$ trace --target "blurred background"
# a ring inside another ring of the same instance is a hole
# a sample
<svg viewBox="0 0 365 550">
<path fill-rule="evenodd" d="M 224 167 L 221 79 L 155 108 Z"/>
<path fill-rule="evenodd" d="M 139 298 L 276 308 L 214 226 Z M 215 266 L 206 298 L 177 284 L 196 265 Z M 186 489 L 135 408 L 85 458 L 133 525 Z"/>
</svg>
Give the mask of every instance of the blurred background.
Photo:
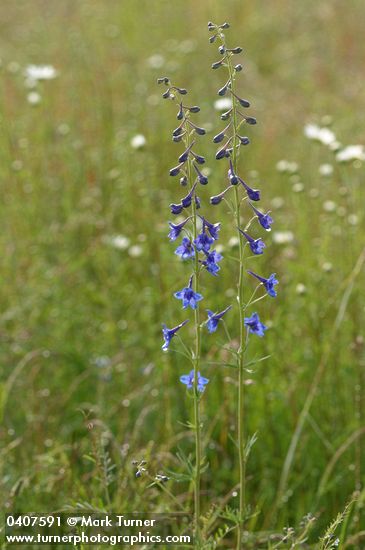
<svg viewBox="0 0 365 550">
<path fill-rule="evenodd" d="M 247 434 L 258 434 L 248 465 L 248 501 L 261 511 L 250 520 L 249 530 L 280 530 L 286 525 L 297 527 L 307 513 L 315 514 L 314 541 L 357 490 L 361 493 L 347 530 L 352 535 L 361 531 L 365 458 L 364 381 L 364 204 L 364 53 L 365 4 L 360 1 L 209 1 L 85 0 L 56 2 L 34 0 L 3 4 L 0 23 L 1 69 L 0 182 L 1 186 L 0 283 L 0 502 L 4 511 L 46 511 L 77 506 L 118 511 L 175 510 L 177 505 L 161 487 L 151 486 L 151 477 L 165 472 L 172 477 L 167 488 L 187 510 L 192 498 L 187 484 L 173 479 L 183 468 L 176 453 L 193 451 L 192 436 L 183 424 L 191 418 L 191 402 L 178 378 L 190 369 L 181 353 L 161 354 L 161 323 L 173 326 L 182 320 L 180 307 L 171 295 L 187 282 L 187 266 L 181 264 L 167 238 L 170 202 L 181 198 L 178 182 L 167 174 L 182 149 L 170 140 L 176 124 L 176 107 L 163 100 L 155 79 L 166 75 L 189 90 L 189 103 L 202 106 L 196 121 L 207 129 L 207 136 L 199 140 L 199 151 L 206 156 L 210 174 L 209 185 L 201 194 L 208 220 L 222 222 L 220 242 L 225 257 L 219 279 L 204 277 L 204 295 L 213 310 L 234 302 L 236 239 L 226 206 L 208 207 L 209 197 L 226 187 L 226 167 L 214 160 L 213 136 L 223 127 L 216 101 L 225 76 L 209 67 L 219 58 L 215 46 L 208 43 L 207 21 L 232 23 L 227 37 L 232 46 L 242 45 L 244 70 L 237 90 L 250 100 L 259 125 L 249 128 L 251 143 L 241 156 L 240 167 L 247 183 L 262 190 L 262 208 L 271 210 L 275 221 L 260 268 L 260 273 L 276 272 L 280 281 L 278 300 L 260 302 L 258 311 L 271 330 L 251 349 L 252 357 L 271 356 L 257 365 L 249 376 L 246 394 Z M 210 363 L 228 360 L 223 350 L 224 331 L 205 336 L 203 373 L 211 380 L 203 402 L 205 448 L 209 463 L 203 482 L 204 512 L 222 499 L 235 508 L 238 473 L 234 444 L 236 372 Z M 309 393 L 311 401 L 288 471 L 283 473 L 284 460 Z M 132 460 L 147 460 L 149 474 L 136 480 Z M 230 333 L 236 334 L 236 313 L 226 317 Z M 183 338 L 188 345 L 191 334 L 187 329 Z"/>
</svg>

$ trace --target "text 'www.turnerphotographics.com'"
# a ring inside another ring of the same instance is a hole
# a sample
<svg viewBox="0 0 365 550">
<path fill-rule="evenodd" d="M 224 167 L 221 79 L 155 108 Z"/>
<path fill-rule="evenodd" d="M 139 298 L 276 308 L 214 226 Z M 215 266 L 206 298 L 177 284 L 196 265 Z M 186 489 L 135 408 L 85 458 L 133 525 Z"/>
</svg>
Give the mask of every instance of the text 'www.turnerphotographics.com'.
<svg viewBox="0 0 365 550">
<path fill-rule="evenodd" d="M 193 545 L 193 536 L 191 532 L 192 518 L 189 514 L 180 513 L 170 514 L 104 514 L 87 514 L 73 513 L 71 514 L 7 514 L 5 520 L 5 538 L 8 545 L 16 545 L 45 544 L 52 545 L 64 543 L 76 546 L 80 544 L 90 545 L 94 544 L 105 545 L 131 546 L 145 544 L 180 546 L 188 547 Z"/>
</svg>

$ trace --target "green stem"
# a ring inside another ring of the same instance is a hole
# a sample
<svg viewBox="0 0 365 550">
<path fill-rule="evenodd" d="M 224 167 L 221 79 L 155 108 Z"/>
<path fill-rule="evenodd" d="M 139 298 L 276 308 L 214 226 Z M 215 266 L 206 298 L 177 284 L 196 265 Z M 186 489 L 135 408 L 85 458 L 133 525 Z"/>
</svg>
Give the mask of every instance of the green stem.
<svg viewBox="0 0 365 550">
<path fill-rule="evenodd" d="M 237 185 L 234 190 L 235 196 L 235 223 L 239 240 L 239 273 L 237 289 L 237 300 L 239 312 L 239 347 L 237 356 L 238 376 L 238 400 L 237 423 L 239 458 L 239 521 L 237 537 L 237 550 L 242 549 L 242 538 L 246 504 L 246 474 L 245 441 L 244 406 L 244 365 L 245 343 L 244 308 L 244 300 L 243 302 L 244 288 L 243 270 L 244 264 L 244 245 L 242 236 L 238 229 L 240 226 L 240 197 Z M 237 103 L 235 98 L 232 93 L 232 122 L 233 140 L 232 163 L 233 167 L 236 173 L 238 161 L 237 146 L 238 142 L 237 133 L 238 129 L 237 118 Z M 232 66 L 231 54 L 227 55 L 227 63 L 232 92 L 235 93 L 234 84 L 234 70 Z"/>
<path fill-rule="evenodd" d="M 195 467 L 194 492 L 194 519 L 195 535 L 198 545 L 200 540 L 200 499 L 201 467 L 202 456 L 201 435 L 200 402 L 198 388 L 198 375 L 200 364 L 201 338 L 200 319 L 200 310 L 199 303 L 197 307 L 194 311 L 195 339 L 195 348 L 193 357 L 194 373 L 194 386 L 193 390 L 194 410 L 195 446 L 195 458 L 196 462 Z M 194 260 L 194 280 L 193 282 L 194 292 L 199 293 L 200 286 L 199 281 L 200 270 L 198 254 L 196 252 Z M 195 200 L 193 196 L 192 205 L 192 214 L 193 236 L 194 240 L 198 237 L 198 224 Z M 191 189 L 194 183 L 192 176 L 192 162 L 189 158 L 187 165 L 188 171 L 188 178 Z M 186 147 L 190 147 L 190 134 L 188 131 L 186 142 Z"/>
</svg>

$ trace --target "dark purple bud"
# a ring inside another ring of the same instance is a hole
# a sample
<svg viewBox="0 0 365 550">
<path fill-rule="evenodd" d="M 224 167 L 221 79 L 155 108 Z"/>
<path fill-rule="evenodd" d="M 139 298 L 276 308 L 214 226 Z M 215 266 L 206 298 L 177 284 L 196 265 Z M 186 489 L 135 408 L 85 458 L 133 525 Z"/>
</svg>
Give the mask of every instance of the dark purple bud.
<svg viewBox="0 0 365 550">
<path fill-rule="evenodd" d="M 193 165 L 197 173 L 199 182 L 200 184 L 205 185 L 208 183 L 208 178 L 204 175 L 203 175 L 195 164 L 194 162 Z"/>
<path fill-rule="evenodd" d="M 192 197 L 194 193 L 196 185 L 196 183 L 195 183 L 188 194 L 181 200 L 181 203 L 184 208 L 188 208 L 191 205 Z"/>
<path fill-rule="evenodd" d="M 203 128 L 197 126 L 192 122 L 189 119 L 188 122 L 194 129 L 195 131 L 198 135 L 204 135 L 206 134 L 206 130 Z"/>
<path fill-rule="evenodd" d="M 229 23 L 225 22 L 221 25 L 220 24 L 220 28 L 224 29 L 228 29 L 230 27 Z"/>
<path fill-rule="evenodd" d="M 254 125 L 258 123 L 257 122 L 256 118 L 248 116 L 249 117 L 245 117 L 245 119 L 246 123 L 250 125 Z"/>
<path fill-rule="evenodd" d="M 212 69 L 217 69 L 221 67 L 223 63 L 223 59 L 219 61 L 212 64 Z"/>
<path fill-rule="evenodd" d="M 217 195 L 210 198 L 210 202 L 212 205 L 216 205 L 220 203 L 223 199 L 224 196 L 227 191 L 233 188 L 232 186 L 228 186 L 224 191 Z"/>
<path fill-rule="evenodd" d="M 136 474 L 135 472 L 135 477 L 139 478 L 140 476 L 141 478 L 142 474 L 141 470 L 137 470 Z"/>
<path fill-rule="evenodd" d="M 244 146 L 249 144 L 250 142 L 249 138 L 248 137 L 244 137 L 238 136 L 239 139 L 241 143 L 241 145 L 245 145 Z"/>
<path fill-rule="evenodd" d="M 172 204 L 174 203 L 170 204 L 170 209 L 172 214 L 177 215 L 181 213 L 183 209 L 183 205 L 181 204 Z"/>
<path fill-rule="evenodd" d="M 224 46 L 222 44 L 218 49 L 219 52 L 222 56 L 225 52 L 226 51 Z"/>
<path fill-rule="evenodd" d="M 242 64 L 237 64 L 234 68 L 236 72 L 241 72 L 243 68 Z"/>
<path fill-rule="evenodd" d="M 191 152 L 191 153 L 195 159 L 198 164 L 204 164 L 205 162 L 205 158 L 203 156 L 196 154 L 192 151 Z"/>
<path fill-rule="evenodd" d="M 186 176 L 184 174 L 184 176 L 180 178 L 180 185 L 185 186 L 187 185 L 188 181 Z"/>
<path fill-rule="evenodd" d="M 255 202 L 260 200 L 260 191 L 255 189 L 250 188 L 240 177 L 239 179 L 240 181 L 244 188 L 245 188 L 247 195 L 250 199 L 250 200 L 255 201 Z"/>
<path fill-rule="evenodd" d="M 200 209 L 201 205 L 200 199 L 196 194 L 195 197 L 195 204 L 197 209 Z"/>
<path fill-rule="evenodd" d="M 235 47 L 235 48 L 228 50 L 230 51 L 234 54 L 238 54 L 242 52 L 244 50 L 240 47 Z"/>
<path fill-rule="evenodd" d="M 225 157 L 226 155 L 226 148 L 225 147 L 221 148 L 221 149 L 217 151 L 216 156 L 215 155 L 216 160 L 219 160 Z"/>
<path fill-rule="evenodd" d="M 250 106 L 250 105 L 249 101 L 244 99 L 238 98 L 237 98 L 239 102 L 242 107 L 249 108 Z"/>
<path fill-rule="evenodd" d="M 182 104 L 181 102 L 180 105 L 179 111 L 177 115 L 177 119 L 180 120 L 182 120 L 184 115 Z"/>
<path fill-rule="evenodd" d="M 218 95 L 220 96 L 224 96 L 226 93 L 228 88 L 228 84 L 225 84 L 223 87 L 218 90 Z"/>
<path fill-rule="evenodd" d="M 169 176 L 174 176 L 178 175 L 181 169 L 182 165 L 182 164 L 177 165 L 179 166 L 174 167 L 171 169 L 170 170 L 169 174 L 171 175 Z"/>
<path fill-rule="evenodd" d="M 170 89 L 169 89 L 165 91 L 162 95 L 163 98 L 166 99 L 170 97 Z"/>
<path fill-rule="evenodd" d="M 228 175 L 230 182 L 232 185 L 236 185 L 238 184 L 240 180 L 238 176 L 235 174 L 232 162 L 230 159 L 230 167 L 228 171 Z"/>
<path fill-rule="evenodd" d="M 225 135 L 225 131 L 223 129 L 223 131 L 215 136 L 214 135 L 213 142 L 215 143 L 219 143 L 224 139 Z"/>
<path fill-rule="evenodd" d="M 214 43 L 217 37 L 217 35 L 214 35 L 210 37 L 209 40 L 210 43 Z"/>
<path fill-rule="evenodd" d="M 177 87 L 175 88 L 181 95 L 185 95 L 187 94 L 187 90 L 183 88 L 179 88 Z"/>
<path fill-rule="evenodd" d="M 175 137 L 180 135 L 181 133 L 182 135 L 183 130 L 181 125 L 175 129 L 172 134 Z"/>
<path fill-rule="evenodd" d="M 211 31 L 215 29 L 216 27 L 216 26 L 213 22 L 209 21 L 208 24 L 208 30 Z"/>
<path fill-rule="evenodd" d="M 168 82 L 170 82 L 168 77 L 161 77 L 157 79 L 157 83 L 159 84 L 163 83 L 167 85 L 170 83 Z"/>
<path fill-rule="evenodd" d="M 189 108 L 189 111 L 193 113 L 197 113 L 200 112 L 200 107 L 198 106 L 193 106 Z"/>
<path fill-rule="evenodd" d="M 189 156 L 190 151 L 193 145 L 194 145 L 194 141 L 180 156 L 178 159 L 180 163 L 185 163 Z"/>
<path fill-rule="evenodd" d="M 181 142 L 184 134 L 180 134 L 182 135 L 174 136 L 173 135 L 172 140 L 175 142 Z"/>
<path fill-rule="evenodd" d="M 221 114 L 221 120 L 226 120 L 230 117 L 232 110 L 232 108 L 227 111 Z"/>
</svg>

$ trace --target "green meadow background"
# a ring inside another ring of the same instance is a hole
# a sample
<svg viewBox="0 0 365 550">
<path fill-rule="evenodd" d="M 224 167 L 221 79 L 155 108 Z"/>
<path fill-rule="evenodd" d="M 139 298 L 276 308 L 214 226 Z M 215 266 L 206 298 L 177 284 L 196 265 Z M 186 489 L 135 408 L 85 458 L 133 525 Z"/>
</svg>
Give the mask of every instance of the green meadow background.
<svg viewBox="0 0 365 550">
<path fill-rule="evenodd" d="M 365 5 L 361 0 L 301 1 L 116 0 L 18 1 L 1 3 L 0 32 L 1 69 L 0 116 L 0 504 L 2 511 L 49 511 L 78 508 L 120 512 L 192 509 L 190 485 L 177 479 L 185 468 L 176 455 L 192 453 L 194 440 L 184 424 L 191 419 L 192 402 L 178 378 L 191 369 L 181 353 L 162 354 L 161 323 L 173 326 L 186 318 L 172 293 L 185 285 L 190 269 L 174 255 L 174 244 L 167 240 L 170 201 L 178 202 L 183 193 L 176 179 L 167 175 L 182 148 L 170 141 L 176 123 L 175 105 L 163 100 L 155 79 L 166 75 L 189 90 L 188 102 L 202 106 L 196 120 L 209 131 L 199 142 L 199 151 L 206 156 L 211 176 L 201 195 L 207 219 L 222 222 L 220 242 L 224 257 L 220 278 L 203 276 L 204 306 L 216 311 L 235 301 L 236 262 L 235 229 L 224 204 L 211 208 L 209 198 L 227 185 L 225 163 L 214 160 L 213 135 L 223 127 L 214 103 L 225 75 L 209 68 L 220 56 L 208 40 L 207 21 L 229 21 L 233 27 L 226 33 L 232 46 L 242 45 L 244 70 L 237 89 L 252 102 L 251 112 L 260 124 L 248 128 L 251 144 L 240 157 L 241 173 L 249 184 L 262 190 L 261 208 L 271 209 L 275 221 L 272 233 L 263 236 L 268 247 L 254 267 L 261 274 L 276 272 L 280 282 L 278 299 L 259 302 L 257 310 L 270 329 L 264 339 L 252 339 L 250 359 L 269 356 L 246 375 L 246 434 L 258 434 L 247 465 L 247 499 L 255 513 L 246 528 L 260 537 L 265 533 L 280 534 L 286 525 L 297 529 L 306 514 L 317 516 L 308 543 L 315 546 L 327 527 L 357 491 L 341 540 L 342 548 L 364 548 L 365 392 L 364 322 L 365 313 L 364 162 L 338 163 L 329 147 L 304 137 L 305 123 L 329 126 L 343 146 L 365 143 L 364 47 Z M 203 514 L 215 504 L 236 507 L 238 471 L 234 442 L 236 426 L 236 371 L 216 363 L 228 362 L 223 327 L 213 335 L 204 332 L 202 373 L 211 380 L 203 398 L 204 444 L 209 464 L 202 481 Z M 23 71 L 29 65 L 53 64 L 59 75 L 28 90 Z M 148 473 L 136 480 L 132 460 L 146 460 Z M 228 331 L 237 337 L 237 310 L 226 316 Z M 164 489 L 151 483 L 157 473 L 171 476 Z M 135 149 L 130 142 L 137 133 L 145 136 L 145 146 Z M 298 422 L 302 422 L 291 456 L 287 455 Z M 188 347 L 192 341 L 191 326 L 180 333 Z M 287 172 L 276 169 L 282 159 L 292 163 Z M 172 347 L 179 352 L 182 346 L 176 338 Z M 325 176 L 323 163 L 333 166 Z M 233 544 L 229 536 L 222 548 Z"/>
</svg>

